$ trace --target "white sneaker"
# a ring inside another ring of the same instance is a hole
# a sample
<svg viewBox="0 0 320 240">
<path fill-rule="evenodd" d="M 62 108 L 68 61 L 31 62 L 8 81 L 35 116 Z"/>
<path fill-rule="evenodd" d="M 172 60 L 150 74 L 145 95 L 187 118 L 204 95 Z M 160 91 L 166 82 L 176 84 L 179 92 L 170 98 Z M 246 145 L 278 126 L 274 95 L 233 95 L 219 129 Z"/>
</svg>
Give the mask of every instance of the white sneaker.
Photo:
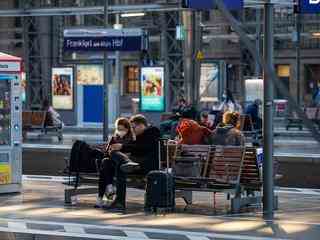
<svg viewBox="0 0 320 240">
<path fill-rule="evenodd" d="M 96 203 L 94 207 L 97 208 L 101 208 L 105 205 L 104 204 L 103 198 L 99 197 L 97 197 Z"/>
<path fill-rule="evenodd" d="M 111 184 L 106 187 L 106 191 L 105 195 L 108 200 L 113 200 L 113 198 L 115 194 L 115 189 L 113 185 Z"/>
</svg>

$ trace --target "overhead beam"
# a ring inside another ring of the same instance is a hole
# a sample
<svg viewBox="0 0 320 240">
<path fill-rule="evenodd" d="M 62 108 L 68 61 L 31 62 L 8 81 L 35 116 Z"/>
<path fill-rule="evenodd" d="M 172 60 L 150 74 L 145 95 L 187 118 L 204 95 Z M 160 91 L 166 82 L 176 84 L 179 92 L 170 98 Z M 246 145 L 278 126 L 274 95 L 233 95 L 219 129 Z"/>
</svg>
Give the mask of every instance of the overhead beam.
<svg viewBox="0 0 320 240">
<path fill-rule="evenodd" d="M 86 7 L 64 7 L 48 8 L 20 9 L 12 9 L 0 10 L 0 17 L 15 17 L 38 16 L 62 16 L 85 15 L 104 15 L 104 6 L 88 6 Z M 115 5 L 107 7 L 110 14 L 133 13 L 140 12 L 166 12 L 181 11 L 185 11 L 188 9 L 183 8 L 178 4 L 137 4 L 135 5 Z M 262 8 L 265 1 L 263 0 L 245 0 L 245 8 Z M 292 0 L 273 0 L 272 2 L 276 5 L 280 7 L 293 7 L 294 1 Z"/>
<path fill-rule="evenodd" d="M 85 15 L 104 15 L 104 6 L 95 6 L 93 7 L 70 7 L 48 8 L 21 9 L 16 9 L 0 10 L 0 17 L 16 17 L 37 16 L 62 16 Z M 126 5 L 112 6 L 108 7 L 110 14 L 132 13 L 141 12 L 164 12 L 186 10 L 179 7 L 172 7 L 164 5 L 158 4 L 145 4 L 143 5 Z"/>
</svg>

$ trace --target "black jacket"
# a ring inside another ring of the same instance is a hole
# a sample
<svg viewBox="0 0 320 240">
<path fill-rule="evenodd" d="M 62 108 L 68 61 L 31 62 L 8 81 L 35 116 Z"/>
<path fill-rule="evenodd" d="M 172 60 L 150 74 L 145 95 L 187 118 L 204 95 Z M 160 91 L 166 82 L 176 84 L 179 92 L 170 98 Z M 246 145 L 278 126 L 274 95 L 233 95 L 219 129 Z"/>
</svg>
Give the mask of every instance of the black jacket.
<svg viewBox="0 0 320 240">
<path fill-rule="evenodd" d="M 158 128 L 151 126 L 147 128 L 146 128 L 144 132 L 136 137 L 136 141 L 135 141 L 131 143 L 127 143 L 123 144 L 121 151 L 131 153 L 132 156 L 137 157 L 143 157 L 150 154 L 154 155 L 154 154 L 158 153 L 158 144 L 160 136 L 160 132 Z"/>
<path fill-rule="evenodd" d="M 122 146 L 121 152 L 130 153 L 133 158 L 144 158 L 145 160 L 145 164 L 144 169 L 146 172 L 157 169 L 159 164 L 159 146 L 160 130 L 155 127 L 151 126 L 147 128 L 146 128 L 144 132 L 136 137 L 136 141 L 135 141 L 131 143 L 123 144 L 123 148 Z"/>
</svg>

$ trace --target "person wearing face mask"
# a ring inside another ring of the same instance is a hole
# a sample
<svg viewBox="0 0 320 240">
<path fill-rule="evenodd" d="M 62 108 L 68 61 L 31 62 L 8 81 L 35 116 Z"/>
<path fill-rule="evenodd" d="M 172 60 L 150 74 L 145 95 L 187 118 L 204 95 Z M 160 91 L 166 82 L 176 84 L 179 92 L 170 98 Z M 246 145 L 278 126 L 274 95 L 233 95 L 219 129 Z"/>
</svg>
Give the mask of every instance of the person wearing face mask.
<svg viewBox="0 0 320 240">
<path fill-rule="evenodd" d="M 120 144 L 112 144 L 111 147 L 112 152 L 111 155 L 111 161 L 114 165 L 116 170 L 117 187 L 116 199 L 106 209 L 110 211 L 124 211 L 126 207 L 126 182 L 127 174 L 134 173 L 146 176 L 150 171 L 159 169 L 159 144 L 160 132 L 157 127 L 149 125 L 147 119 L 142 115 L 136 115 L 130 118 L 131 125 L 134 131 L 136 138 L 135 142 Z M 130 152 L 130 156 L 126 154 Z"/>
<path fill-rule="evenodd" d="M 242 113 L 242 108 L 235 100 L 233 96 L 231 91 L 228 89 L 227 88 L 224 92 L 222 97 L 223 101 L 220 106 L 219 109 L 222 113 L 229 112 L 237 112 Z"/>
<path fill-rule="evenodd" d="M 103 160 L 101 166 L 99 176 L 99 191 L 95 208 L 101 208 L 104 204 L 103 198 L 105 194 L 107 198 L 111 198 L 114 194 L 113 179 L 115 174 L 115 170 L 114 166 L 111 162 L 110 157 L 111 150 L 110 146 L 114 144 L 128 144 L 134 141 L 135 139 L 131 125 L 128 119 L 124 118 L 120 118 L 116 120 L 115 127 L 116 129 L 114 134 L 108 143 L 106 147 L 106 152 L 109 156 Z"/>
</svg>

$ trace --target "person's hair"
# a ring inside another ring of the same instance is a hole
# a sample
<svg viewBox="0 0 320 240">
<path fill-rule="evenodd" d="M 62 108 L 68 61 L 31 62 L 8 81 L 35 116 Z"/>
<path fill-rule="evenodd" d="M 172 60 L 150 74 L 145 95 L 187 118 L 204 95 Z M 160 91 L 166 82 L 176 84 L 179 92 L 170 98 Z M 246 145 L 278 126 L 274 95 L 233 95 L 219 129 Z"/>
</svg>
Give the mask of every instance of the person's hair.
<svg viewBox="0 0 320 240">
<path fill-rule="evenodd" d="M 235 127 L 237 126 L 239 121 L 240 115 L 238 112 L 225 112 L 223 116 L 223 124 L 228 125 L 233 125 Z"/>
<path fill-rule="evenodd" d="M 133 130 L 130 122 L 129 119 L 121 117 L 122 118 L 118 118 L 115 123 L 115 125 L 116 129 L 119 125 L 124 126 L 127 130 L 128 128 L 128 134 L 125 136 L 128 136 L 132 138 L 133 136 Z"/>
<path fill-rule="evenodd" d="M 178 102 L 181 103 L 182 103 L 186 104 L 187 102 L 185 98 L 180 98 Z"/>
<path fill-rule="evenodd" d="M 145 116 L 144 116 L 140 114 L 136 115 L 135 115 L 130 118 L 130 122 L 136 124 L 142 124 L 147 127 L 148 126 L 148 122 Z"/>
<path fill-rule="evenodd" d="M 232 101 L 230 102 L 234 103 L 235 103 L 235 102 L 232 92 L 231 93 L 230 89 L 226 89 L 226 102 Z"/>
<path fill-rule="evenodd" d="M 208 112 L 205 111 L 201 113 L 201 117 L 206 118 L 208 118 L 209 115 Z"/>
</svg>

